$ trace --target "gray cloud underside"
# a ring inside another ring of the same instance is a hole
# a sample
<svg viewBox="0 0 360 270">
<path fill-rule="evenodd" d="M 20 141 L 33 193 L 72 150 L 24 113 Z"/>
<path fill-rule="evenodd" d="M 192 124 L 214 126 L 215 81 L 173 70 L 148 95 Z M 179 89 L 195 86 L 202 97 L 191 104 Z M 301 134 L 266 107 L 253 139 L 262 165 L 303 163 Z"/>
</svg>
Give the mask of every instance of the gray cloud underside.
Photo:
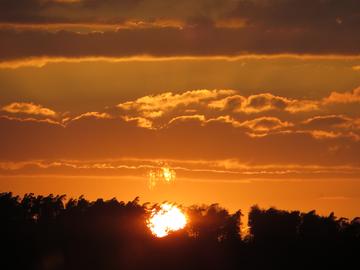
<svg viewBox="0 0 360 270">
<path fill-rule="evenodd" d="M 360 36 L 341 31 L 334 31 L 317 33 L 312 31 L 284 32 L 275 30 L 270 32 L 246 28 L 242 29 L 219 28 L 211 27 L 205 29 L 195 27 L 180 29 L 169 28 L 123 29 L 112 32 L 94 32 L 82 34 L 68 31 L 49 32 L 42 30 L 19 31 L 11 29 L 0 30 L 0 61 L 10 60 L 34 57 L 123 57 L 143 55 L 162 56 L 230 56 L 246 54 L 283 54 L 287 53 L 300 54 L 341 54 L 355 55 L 360 53 Z"/>
<path fill-rule="evenodd" d="M 261 1 L 253 0 L 223 1 L 211 0 L 189 1 L 159 1 L 155 0 L 129 1 L 102 1 L 98 0 L 68 1 L 24 1 L 1 0 L 0 5 L 0 24 L 28 24 L 43 25 L 60 23 L 87 24 L 109 24 L 120 24 L 129 21 L 150 23 L 167 20 L 180 21 L 180 28 L 166 26 L 124 29 L 98 33 L 80 33 L 66 31 L 50 32 L 43 29 L 23 31 L 3 28 L 0 32 L 0 60 L 46 56 L 63 57 L 107 56 L 112 57 L 120 57 L 147 54 L 157 56 L 212 55 L 235 55 L 247 53 L 262 54 L 294 53 L 299 54 L 359 54 L 360 2 L 355 0 L 311 0 L 301 1 L 291 0 Z M 233 29 L 234 22 L 239 25 Z"/>
</svg>

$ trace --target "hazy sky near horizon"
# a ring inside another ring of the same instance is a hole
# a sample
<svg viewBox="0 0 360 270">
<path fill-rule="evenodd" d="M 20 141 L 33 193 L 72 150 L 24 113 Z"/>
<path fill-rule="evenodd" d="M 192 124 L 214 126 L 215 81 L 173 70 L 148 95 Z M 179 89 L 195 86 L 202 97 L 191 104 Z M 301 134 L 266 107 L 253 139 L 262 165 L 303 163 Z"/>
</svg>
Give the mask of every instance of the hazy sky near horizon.
<svg viewBox="0 0 360 270">
<path fill-rule="evenodd" d="M 145 200 L 172 200 L 187 204 L 219 202 L 232 209 L 256 204 L 308 210 L 312 207 L 324 213 L 333 209 L 340 215 L 360 216 L 360 79 L 360 2 L 356 0 L 315 0 L 311 1 L 283 0 L 199 0 L 195 1 L 127 0 L 1 0 L 0 6 L 0 191 L 51 193 L 66 193 L 76 196 L 83 193 L 90 196 L 123 196 L 129 199 L 141 194 Z M 176 183 L 169 186 L 159 186 L 150 191 L 146 184 L 148 173 L 167 165 L 176 172 Z"/>
</svg>

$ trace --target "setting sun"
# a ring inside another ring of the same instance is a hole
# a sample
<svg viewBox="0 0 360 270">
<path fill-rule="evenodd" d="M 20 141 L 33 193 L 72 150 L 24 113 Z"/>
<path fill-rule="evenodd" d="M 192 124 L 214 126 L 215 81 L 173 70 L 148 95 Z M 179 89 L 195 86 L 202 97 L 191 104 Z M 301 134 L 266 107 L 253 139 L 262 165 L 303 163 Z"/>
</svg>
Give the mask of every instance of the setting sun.
<svg viewBox="0 0 360 270">
<path fill-rule="evenodd" d="M 167 236 L 171 232 L 179 230 L 184 228 L 187 222 L 187 218 L 185 214 L 176 206 L 168 203 L 163 203 L 160 207 L 160 209 L 153 209 L 150 217 L 147 222 L 147 225 L 151 231 L 155 236 L 160 238 Z"/>
</svg>

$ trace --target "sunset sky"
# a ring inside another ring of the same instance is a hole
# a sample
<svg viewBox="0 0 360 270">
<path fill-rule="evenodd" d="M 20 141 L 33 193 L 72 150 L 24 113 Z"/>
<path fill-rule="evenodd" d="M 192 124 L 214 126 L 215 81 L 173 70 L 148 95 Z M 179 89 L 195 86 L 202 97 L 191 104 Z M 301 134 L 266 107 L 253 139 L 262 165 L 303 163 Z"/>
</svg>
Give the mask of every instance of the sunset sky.
<svg viewBox="0 0 360 270">
<path fill-rule="evenodd" d="M 324 215 L 334 210 L 337 216 L 355 217 L 360 214 L 360 1 L 355 0 L 54 0 L 0 0 L 0 191 L 10 191 L 21 195 L 28 192 L 39 194 L 64 193 L 69 197 L 83 194 L 91 199 L 100 197 L 127 200 L 140 196 L 142 202 L 167 200 L 185 204 L 217 202 L 233 211 L 240 208 L 246 212 L 251 205 L 308 211 L 314 209 Z M 161 182 L 150 190 L 148 184 L 149 173 L 159 171 L 163 166 L 170 169 L 177 175 L 171 184 Z"/>
</svg>

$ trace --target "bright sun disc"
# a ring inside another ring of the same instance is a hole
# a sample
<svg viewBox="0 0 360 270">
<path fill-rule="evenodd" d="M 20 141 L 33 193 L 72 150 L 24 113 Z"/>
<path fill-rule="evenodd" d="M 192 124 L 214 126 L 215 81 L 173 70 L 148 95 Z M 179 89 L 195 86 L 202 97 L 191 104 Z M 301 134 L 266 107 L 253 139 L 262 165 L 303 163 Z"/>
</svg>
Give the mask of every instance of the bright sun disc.
<svg viewBox="0 0 360 270">
<path fill-rule="evenodd" d="M 167 203 L 163 203 L 160 207 L 160 209 L 153 209 L 150 217 L 147 221 L 147 225 L 153 234 L 157 237 L 163 237 L 167 236 L 171 232 L 176 231 L 184 228 L 187 222 L 187 219 L 185 215 L 177 206 Z"/>
</svg>

